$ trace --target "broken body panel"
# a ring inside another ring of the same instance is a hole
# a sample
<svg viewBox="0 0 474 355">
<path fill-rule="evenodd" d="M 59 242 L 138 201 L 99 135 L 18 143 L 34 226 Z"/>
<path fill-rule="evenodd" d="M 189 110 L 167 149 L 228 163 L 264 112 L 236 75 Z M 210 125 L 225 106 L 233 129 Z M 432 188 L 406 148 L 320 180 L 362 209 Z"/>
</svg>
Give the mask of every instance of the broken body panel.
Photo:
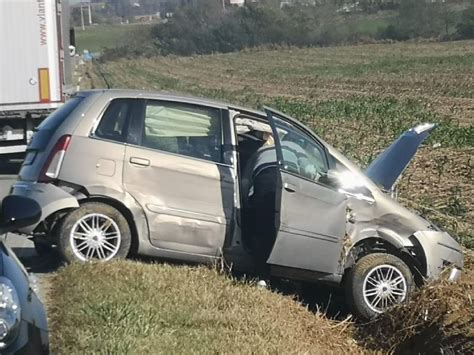
<svg viewBox="0 0 474 355">
<path fill-rule="evenodd" d="M 367 241 L 374 240 L 379 240 L 387 243 L 396 250 L 410 258 L 414 258 L 417 263 L 414 272 L 424 279 L 438 277 L 444 268 L 451 266 L 462 270 L 463 264 L 463 254 L 460 246 L 448 233 L 439 230 L 429 222 L 406 208 L 393 199 L 389 194 L 383 191 L 356 166 L 331 146 L 328 151 L 338 162 L 342 173 L 349 171 L 360 183 L 348 193 L 347 243 L 345 256 L 341 261 L 341 273 L 353 264 L 357 247 Z M 442 263 L 445 267 L 439 267 Z M 445 245 L 449 245 L 448 249 Z"/>
</svg>

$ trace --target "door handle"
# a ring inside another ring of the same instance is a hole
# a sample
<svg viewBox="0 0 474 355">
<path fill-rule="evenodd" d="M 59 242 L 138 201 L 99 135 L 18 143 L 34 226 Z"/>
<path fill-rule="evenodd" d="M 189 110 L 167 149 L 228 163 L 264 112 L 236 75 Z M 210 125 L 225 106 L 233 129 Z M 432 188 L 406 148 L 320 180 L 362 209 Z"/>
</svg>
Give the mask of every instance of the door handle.
<svg viewBox="0 0 474 355">
<path fill-rule="evenodd" d="M 137 157 L 131 157 L 130 160 L 129 160 L 132 165 L 134 165 L 142 167 L 146 167 L 150 166 L 150 160 Z"/>
<path fill-rule="evenodd" d="M 284 189 L 289 192 L 294 193 L 292 192 L 296 192 L 296 186 L 292 185 L 294 184 L 286 183 L 285 181 L 284 185 Z"/>
</svg>

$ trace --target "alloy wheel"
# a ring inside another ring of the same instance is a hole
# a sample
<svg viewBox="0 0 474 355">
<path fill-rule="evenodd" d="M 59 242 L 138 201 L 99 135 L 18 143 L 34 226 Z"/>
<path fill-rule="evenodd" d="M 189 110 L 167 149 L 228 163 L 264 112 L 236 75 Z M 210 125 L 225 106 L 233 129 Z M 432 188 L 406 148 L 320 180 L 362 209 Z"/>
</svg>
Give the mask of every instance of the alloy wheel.
<svg viewBox="0 0 474 355">
<path fill-rule="evenodd" d="M 70 234 L 70 241 L 73 253 L 80 261 L 89 261 L 95 259 L 106 261 L 111 259 L 116 255 L 120 248 L 121 240 L 121 235 L 120 230 L 116 222 L 112 219 L 104 214 L 93 213 L 84 216 L 75 223 Z"/>
<path fill-rule="evenodd" d="M 367 275 L 364 280 L 363 287 L 363 296 L 366 303 L 371 310 L 377 313 L 381 313 L 385 311 L 396 304 L 403 302 L 406 298 L 407 294 L 407 282 L 402 272 L 397 268 L 392 265 L 381 265 L 372 269 Z"/>
</svg>

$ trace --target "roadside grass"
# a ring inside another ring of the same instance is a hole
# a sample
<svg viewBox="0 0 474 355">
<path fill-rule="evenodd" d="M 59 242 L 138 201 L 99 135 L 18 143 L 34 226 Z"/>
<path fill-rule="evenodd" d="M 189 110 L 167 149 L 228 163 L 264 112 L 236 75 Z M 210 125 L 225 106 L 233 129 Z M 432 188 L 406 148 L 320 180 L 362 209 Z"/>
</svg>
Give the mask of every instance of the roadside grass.
<svg viewBox="0 0 474 355">
<path fill-rule="evenodd" d="M 353 337 L 355 329 L 351 322 L 339 323 L 313 313 L 289 296 L 284 296 L 265 289 L 260 289 L 250 282 L 238 281 L 207 267 L 174 266 L 163 264 L 149 264 L 130 261 L 118 261 L 109 263 L 73 264 L 63 269 L 53 278 L 51 296 L 54 301 L 49 309 L 50 325 L 54 353 L 63 354 L 105 353 L 109 354 L 212 353 L 361 353 L 363 349 L 357 344 Z"/>
<path fill-rule="evenodd" d="M 356 323 L 348 318 L 343 321 L 330 320 L 322 313 L 310 311 L 308 307 L 299 301 L 297 295 L 284 295 L 275 291 L 258 288 L 252 280 L 236 279 L 226 273 L 218 272 L 215 268 L 143 263 L 122 260 L 108 263 L 73 264 L 62 269 L 52 278 L 50 296 L 54 300 L 48 310 L 53 353 L 64 354 L 148 354 L 171 353 L 175 354 L 248 353 L 262 354 L 275 353 L 293 354 L 426 353 L 471 353 L 474 349 L 474 308 L 472 302 L 474 282 L 473 273 L 465 274 L 462 281 L 454 285 L 445 281 L 430 284 L 417 292 L 408 303 L 396 307 L 370 323 Z M 472 254 L 467 253 L 467 262 L 472 263 Z"/>
</svg>

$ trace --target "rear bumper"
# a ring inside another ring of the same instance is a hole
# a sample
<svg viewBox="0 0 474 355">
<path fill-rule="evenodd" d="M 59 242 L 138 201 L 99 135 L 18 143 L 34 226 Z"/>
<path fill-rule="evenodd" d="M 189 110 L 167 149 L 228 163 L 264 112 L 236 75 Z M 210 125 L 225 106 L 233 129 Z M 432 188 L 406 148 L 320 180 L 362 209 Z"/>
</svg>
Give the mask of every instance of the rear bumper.
<svg viewBox="0 0 474 355">
<path fill-rule="evenodd" d="M 55 212 L 62 210 L 74 208 L 78 208 L 79 204 L 76 198 L 59 187 L 51 184 L 30 182 L 17 182 L 12 187 L 10 194 L 24 196 L 35 200 L 40 206 L 42 210 L 41 218 L 39 223 L 27 227 L 20 230 L 20 232 L 27 234 L 31 234 L 40 222 L 44 220 Z"/>
</svg>

